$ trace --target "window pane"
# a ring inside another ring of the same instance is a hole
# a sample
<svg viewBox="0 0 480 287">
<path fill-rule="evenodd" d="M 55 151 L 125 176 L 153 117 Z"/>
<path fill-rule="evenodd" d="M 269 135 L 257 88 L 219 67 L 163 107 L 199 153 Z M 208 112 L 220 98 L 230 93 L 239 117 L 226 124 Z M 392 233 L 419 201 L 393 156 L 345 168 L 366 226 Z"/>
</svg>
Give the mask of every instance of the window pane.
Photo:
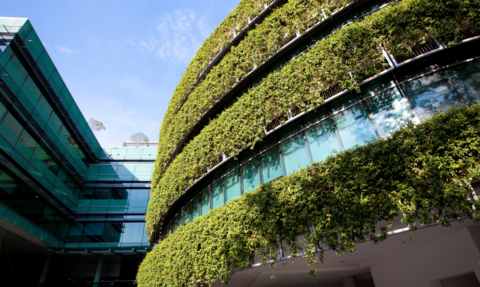
<svg viewBox="0 0 480 287">
<path fill-rule="evenodd" d="M 334 116 L 334 119 L 341 142 L 342 145 L 345 150 L 355 146 L 363 144 L 366 140 L 370 140 L 374 137 L 376 137 L 376 135 L 370 120 L 362 104 L 357 104 L 357 105 Z"/>
<path fill-rule="evenodd" d="M 302 167 L 309 165 L 310 163 L 307 150 L 304 139 L 302 134 L 297 134 L 297 135 L 287 140 L 281 144 L 282 157 L 284 169 L 285 169 L 285 174 L 287 175 L 297 171 Z"/>
<path fill-rule="evenodd" d="M 440 73 L 436 73 L 405 83 L 403 86 L 405 92 L 421 120 L 424 121 L 439 112 L 448 110 L 451 106 L 461 106 L 463 103 L 452 90 L 447 81 Z"/>
<path fill-rule="evenodd" d="M 218 180 L 212 187 L 211 204 L 211 209 L 214 209 L 212 208 L 223 206 L 224 201 L 223 192 L 223 182 L 222 180 Z"/>
<path fill-rule="evenodd" d="M 283 176 L 282 168 L 280 160 L 279 151 L 278 147 L 274 147 L 259 156 L 260 162 L 260 169 L 261 179 L 262 183 L 266 183 L 279 177 Z"/>
<path fill-rule="evenodd" d="M 469 105 L 476 103 L 480 98 L 480 61 L 475 62 L 457 66 L 446 70 L 446 73 L 454 87 L 457 92 L 466 100 Z"/>
<path fill-rule="evenodd" d="M 23 129 L 19 122 L 14 118 L 12 114 L 8 113 L 7 114 L 2 122 L 0 126 L 0 133 L 8 140 L 14 145 L 16 142 L 20 134 Z"/>
<path fill-rule="evenodd" d="M 237 169 L 225 176 L 225 202 L 228 202 L 233 199 L 240 196 L 241 195 L 240 190 L 240 186 L 238 173 L 238 169 Z"/>
<path fill-rule="evenodd" d="M 30 136 L 26 130 L 24 130 L 21 135 L 16 145 L 17 149 L 29 160 L 31 156 L 37 145 L 37 142 Z"/>
<path fill-rule="evenodd" d="M 206 215 L 209 211 L 210 209 L 209 190 L 210 189 L 203 190 L 200 196 L 200 215 L 202 216 Z"/>
<path fill-rule="evenodd" d="M 129 205 L 134 206 L 147 206 L 148 204 L 149 194 L 149 190 L 147 189 L 134 189 L 130 190 L 130 196 Z"/>
<path fill-rule="evenodd" d="M 258 166 L 256 162 L 257 158 L 254 158 L 254 159 L 242 166 L 240 170 L 242 178 L 241 179 L 242 195 L 246 192 L 250 192 L 256 189 L 260 184 L 259 173 Z"/>
<path fill-rule="evenodd" d="M 328 119 L 312 127 L 306 131 L 306 137 L 311 158 L 313 162 L 318 161 L 322 161 L 331 154 L 335 151 L 339 152 L 341 150 L 339 143 L 332 120 Z"/>
<path fill-rule="evenodd" d="M 128 242 L 129 243 L 138 242 L 138 243 L 142 242 L 143 235 L 145 232 L 145 223 L 140 222 L 136 222 L 134 223 L 130 222 L 128 223 L 124 223 L 124 227 L 121 242 L 124 243 Z"/>
<path fill-rule="evenodd" d="M 393 132 L 402 127 L 405 127 L 409 122 L 418 123 L 418 120 L 415 116 L 406 98 L 400 96 L 400 94 L 397 88 L 394 88 L 384 92 L 377 96 L 366 101 L 367 106 L 380 136 L 383 136 Z"/>
</svg>

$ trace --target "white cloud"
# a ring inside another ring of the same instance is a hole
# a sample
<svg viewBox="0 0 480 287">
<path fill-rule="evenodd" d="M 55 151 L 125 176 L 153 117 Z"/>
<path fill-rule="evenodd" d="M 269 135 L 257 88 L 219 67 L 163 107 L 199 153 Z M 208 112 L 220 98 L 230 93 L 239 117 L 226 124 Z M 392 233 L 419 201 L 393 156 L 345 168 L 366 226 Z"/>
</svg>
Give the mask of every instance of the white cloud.
<svg viewBox="0 0 480 287">
<path fill-rule="evenodd" d="M 198 16 L 195 12 L 188 10 L 176 10 L 157 19 L 156 31 L 150 35 L 149 39 L 138 39 L 134 37 L 124 40 L 130 45 L 139 47 L 140 50 L 156 54 L 158 58 L 165 61 L 188 62 L 193 56 L 204 40 L 211 32 L 205 15 Z"/>
<path fill-rule="evenodd" d="M 68 55 L 71 55 L 77 52 L 75 51 L 70 49 L 64 46 L 56 46 L 55 49 L 62 53 L 64 53 Z"/>
</svg>

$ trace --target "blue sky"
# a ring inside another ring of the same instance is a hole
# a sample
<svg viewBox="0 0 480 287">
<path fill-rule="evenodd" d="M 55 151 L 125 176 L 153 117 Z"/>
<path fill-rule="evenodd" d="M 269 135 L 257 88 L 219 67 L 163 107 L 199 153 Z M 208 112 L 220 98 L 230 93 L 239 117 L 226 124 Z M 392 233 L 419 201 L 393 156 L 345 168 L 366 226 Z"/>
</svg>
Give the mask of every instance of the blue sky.
<svg viewBox="0 0 480 287">
<path fill-rule="evenodd" d="M 151 142 L 156 142 L 162 120 L 172 94 L 190 60 L 206 38 L 239 2 L 239 0 L 167 0 L 107 0 L 41 0 L 17 0 L 3 2 L 0 16 L 29 18 L 86 119 L 94 118 L 103 122 L 107 130 L 94 132 L 102 146 L 119 146 L 125 141 L 129 141 L 132 134 L 142 132 L 149 136 Z"/>
</svg>

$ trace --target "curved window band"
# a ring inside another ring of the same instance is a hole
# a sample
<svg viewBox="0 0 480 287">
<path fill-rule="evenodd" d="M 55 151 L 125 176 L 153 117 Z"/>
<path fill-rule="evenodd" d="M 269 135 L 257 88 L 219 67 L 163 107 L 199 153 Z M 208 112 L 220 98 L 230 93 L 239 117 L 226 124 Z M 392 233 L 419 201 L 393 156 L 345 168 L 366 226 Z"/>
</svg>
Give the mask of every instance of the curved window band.
<svg viewBox="0 0 480 287">
<path fill-rule="evenodd" d="M 387 137 L 393 132 L 411 123 L 416 124 L 450 108 L 476 103 L 480 98 L 480 59 L 452 67 L 437 70 L 400 83 L 391 77 L 379 81 L 375 81 L 359 94 L 353 92 L 321 106 L 316 110 L 283 127 L 276 133 L 268 135 L 260 144 L 257 154 L 252 155 L 252 151 L 248 149 L 240 154 L 240 161 L 234 169 L 223 174 L 220 178 L 201 190 L 170 222 L 165 232 L 167 236 L 172 233 L 180 226 L 208 213 L 211 209 L 222 206 L 231 200 L 253 190 L 262 184 L 290 174 L 311 163 L 325 160 L 327 156 L 365 143 L 378 137 Z M 249 158 L 242 163 L 242 157 Z"/>
</svg>

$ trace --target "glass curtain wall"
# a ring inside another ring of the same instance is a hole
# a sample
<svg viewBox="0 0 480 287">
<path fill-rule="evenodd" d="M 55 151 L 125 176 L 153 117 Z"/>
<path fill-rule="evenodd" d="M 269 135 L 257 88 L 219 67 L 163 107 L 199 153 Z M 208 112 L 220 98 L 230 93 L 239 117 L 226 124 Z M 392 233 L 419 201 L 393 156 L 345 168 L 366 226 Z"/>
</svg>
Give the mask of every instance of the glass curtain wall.
<svg viewBox="0 0 480 287">
<path fill-rule="evenodd" d="M 24 129 L 20 123 L 6 108 L 4 104 L 0 102 L 0 148 L 7 154 L 23 167 L 48 190 L 52 192 L 56 197 L 68 207 L 72 209 L 76 206 L 80 192 L 80 185 L 69 174 L 62 166 L 60 162 L 49 153 L 49 149 L 36 139 L 28 132 Z"/>
</svg>

